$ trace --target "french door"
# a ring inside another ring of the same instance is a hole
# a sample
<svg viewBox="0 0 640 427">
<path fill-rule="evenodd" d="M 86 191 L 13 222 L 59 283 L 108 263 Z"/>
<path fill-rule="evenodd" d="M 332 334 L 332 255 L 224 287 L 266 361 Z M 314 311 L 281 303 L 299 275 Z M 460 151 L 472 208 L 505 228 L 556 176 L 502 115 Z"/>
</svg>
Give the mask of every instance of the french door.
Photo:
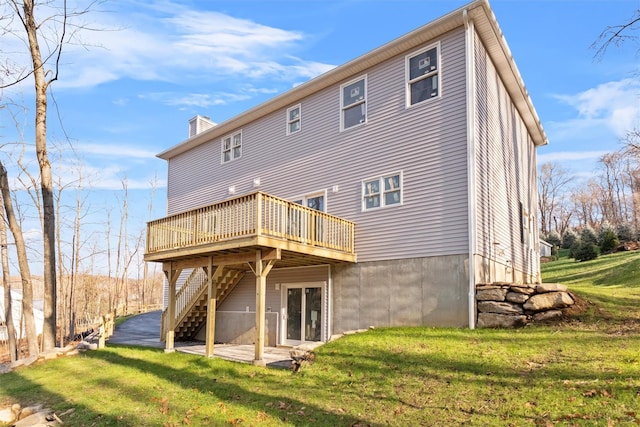
<svg viewBox="0 0 640 427">
<path fill-rule="evenodd" d="M 283 328 L 282 335 L 284 344 L 291 345 L 297 345 L 306 342 L 323 341 L 323 326 L 326 321 L 324 311 L 325 303 L 325 283 L 319 283 L 297 284 L 283 284 Z"/>
<path fill-rule="evenodd" d="M 315 244 L 316 240 L 322 240 L 323 230 L 322 218 L 318 217 L 314 217 L 310 218 L 298 209 L 289 209 L 288 218 L 287 233 L 296 238 L 300 238 L 305 243 Z M 325 200 L 326 196 L 324 192 L 319 192 L 293 199 L 292 202 L 322 212 L 326 212 Z"/>
</svg>

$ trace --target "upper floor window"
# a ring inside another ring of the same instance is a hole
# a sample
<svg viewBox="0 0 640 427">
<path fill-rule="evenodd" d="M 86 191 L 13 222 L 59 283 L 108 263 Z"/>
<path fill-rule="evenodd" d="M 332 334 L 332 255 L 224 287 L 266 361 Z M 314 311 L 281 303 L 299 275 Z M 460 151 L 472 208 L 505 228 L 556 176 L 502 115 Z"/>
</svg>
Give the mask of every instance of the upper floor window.
<svg viewBox="0 0 640 427">
<path fill-rule="evenodd" d="M 400 172 L 364 180 L 362 183 L 362 193 L 363 197 L 362 206 L 363 210 L 368 210 L 402 204 L 402 173 Z"/>
<path fill-rule="evenodd" d="M 222 163 L 231 161 L 241 157 L 242 151 L 242 135 L 241 131 L 237 131 L 239 132 L 229 135 L 222 138 L 222 159 L 221 157 Z"/>
<path fill-rule="evenodd" d="M 299 104 L 293 107 L 292 107 L 287 110 L 287 135 L 292 134 L 301 130 L 301 105 Z"/>
<path fill-rule="evenodd" d="M 345 84 L 341 85 L 341 130 L 345 130 L 349 128 L 366 123 L 366 76 L 356 79 Z"/>
<path fill-rule="evenodd" d="M 406 70 L 407 92 L 408 106 L 413 105 L 432 98 L 439 96 L 439 78 L 440 74 L 439 65 L 439 44 L 435 46 L 431 46 L 410 55 L 406 56 Z"/>
</svg>

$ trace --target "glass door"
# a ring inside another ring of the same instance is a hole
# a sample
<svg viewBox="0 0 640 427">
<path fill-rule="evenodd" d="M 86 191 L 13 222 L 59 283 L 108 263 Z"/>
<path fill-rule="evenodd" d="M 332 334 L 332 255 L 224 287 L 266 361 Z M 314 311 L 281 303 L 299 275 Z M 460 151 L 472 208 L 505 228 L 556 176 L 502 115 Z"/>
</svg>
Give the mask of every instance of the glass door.
<svg viewBox="0 0 640 427">
<path fill-rule="evenodd" d="M 312 238 L 312 244 L 314 244 L 318 241 L 322 241 L 322 218 L 318 216 L 314 216 L 311 220 L 309 227 L 309 231 L 308 235 L 311 240 Z M 306 197 L 306 206 L 317 211 L 323 212 L 325 211 L 324 200 L 325 198 L 323 194 Z"/>
<path fill-rule="evenodd" d="M 323 286 L 288 285 L 285 287 L 284 308 L 285 317 L 284 326 L 284 330 L 285 344 L 292 345 L 296 345 L 305 342 L 322 340 L 323 311 Z"/>
<path fill-rule="evenodd" d="M 302 341 L 302 324 L 301 320 L 302 306 L 302 288 L 288 288 L 287 293 L 286 308 L 287 308 L 286 331 L 286 336 L 287 340 Z"/>
<path fill-rule="evenodd" d="M 304 310 L 304 341 L 321 341 L 322 308 L 322 288 L 316 287 L 311 288 L 304 288 L 305 299 Z"/>
<path fill-rule="evenodd" d="M 298 209 L 290 208 L 288 214 L 287 232 L 293 239 L 298 238 L 307 243 L 314 244 L 316 241 L 321 240 L 323 235 L 322 218 L 315 215 L 310 216 Z M 295 203 L 321 212 L 325 212 L 325 193 L 321 192 L 303 196 L 292 200 Z"/>
</svg>

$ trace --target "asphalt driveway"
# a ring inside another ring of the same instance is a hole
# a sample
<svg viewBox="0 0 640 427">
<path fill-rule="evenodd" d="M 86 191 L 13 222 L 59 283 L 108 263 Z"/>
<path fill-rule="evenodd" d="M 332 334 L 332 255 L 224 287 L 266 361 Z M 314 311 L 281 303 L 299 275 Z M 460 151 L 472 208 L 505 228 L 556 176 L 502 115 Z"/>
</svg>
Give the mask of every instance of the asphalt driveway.
<svg viewBox="0 0 640 427">
<path fill-rule="evenodd" d="M 160 348 L 164 348 L 164 343 L 160 341 L 160 326 L 161 310 L 159 310 L 134 316 L 115 327 L 113 335 L 109 338 L 108 342 L 115 344 L 136 345 Z"/>
</svg>

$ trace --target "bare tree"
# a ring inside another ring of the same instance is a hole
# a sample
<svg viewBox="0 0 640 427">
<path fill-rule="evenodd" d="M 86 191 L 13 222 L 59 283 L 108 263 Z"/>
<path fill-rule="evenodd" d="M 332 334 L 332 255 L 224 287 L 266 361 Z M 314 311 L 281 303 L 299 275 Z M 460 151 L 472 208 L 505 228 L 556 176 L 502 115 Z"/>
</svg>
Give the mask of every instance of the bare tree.
<svg viewBox="0 0 640 427">
<path fill-rule="evenodd" d="M 633 223 L 635 214 L 634 209 L 633 197 L 634 187 L 636 186 L 635 175 L 638 173 L 636 165 L 632 163 L 627 151 L 616 151 L 602 156 L 600 160 L 601 169 L 600 178 L 602 190 L 602 201 L 601 199 L 603 221 L 606 221 L 615 226 Z"/>
<path fill-rule="evenodd" d="M 7 172 L 0 160 L 0 191 L 2 194 L 3 203 L 9 228 L 13 236 L 16 247 L 19 268 L 22 281 L 22 290 L 23 294 L 22 305 L 22 316 L 24 317 L 27 336 L 29 354 L 32 358 L 38 355 L 37 331 L 35 323 L 33 303 L 33 291 L 30 270 L 26 252 L 26 248 L 21 228 L 15 216 L 8 181 Z"/>
<path fill-rule="evenodd" d="M 633 131 L 628 131 L 624 141 L 626 145 L 633 155 L 640 159 L 640 130 L 631 130 Z"/>
<path fill-rule="evenodd" d="M 601 199 L 600 193 L 603 191 L 601 187 L 593 178 L 585 184 L 573 191 L 571 197 L 573 201 L 575 214 L 579 226 L 584 227 L 590 227 L 595 229 L 600 220 L 601 216 L 600 206 L 599 202 Z"/>
<path fill-rule="evenodd" d="M 39 168 L 43 218 L 44 308 L 43 349 L 49 349 L 55 347 L 56 317 L 56 303 L 57 291 L 55 233 L 56 229 L 52 172 L 47 149 L 47 123 L 48 91 L 53 82 L 58 81 L 60 70 L 60 61 L 65 44 L 69 43 L 84 26 L 71 24 L 71 19 L 85 14 L 94 3 L 90 2 L 88 8 L 80 10 L 72 10 L 68 9 L 66 0 L 60 2 L 50 1 L 36 3 L 35 0 L 6 0 L 5 4 L 11 9 L 10 23 L 17 22 L 25 33 L 10 27 L 3 28 L 3 34 L 10 33 L 14 36 L 21 38 L 27 48 L 30 65 L 24 66 L 14 62 L 2 61 L 0 77 L 0 88 L 11 86 L 24 81 L 29 78 L 33 78 L 35 93 L 35 150 Z"/>
<path fill-rule="evenodd" d="M 631 33 L 637 30 L 640 25 L 640 9 L 636 9 L 631 17 L 625 23 L 618 25 L 608 26 L 602 31 L 597 40 L 593 43 L 591 47 L 596 50 L 595 59 L 602 59 L 608 49 L 611 45 L 618 47 L 628 41 L 634 41 L 638 37 Z"/>
<path fill-rule="evenodd" d="M 538 199 L 541 231 L 542 235 L 547 235 L 551 231 L 553 222 L 563 224 L 570 219 L 566 217 L 568 211 L 564 205 L 566 202 L 568 192 L 566 186 L 571 182 L 572 178 L 566 170 L 556 163 L 545 163 L 540 166 L 540 170 L 538 176 L 538 187 L 539 195 Z M 561 229 L 555 229 L 562 235 Z"/>
<path fill-rule="evenodd" d="M 143 269 L 142 292 L 142 305 L 146 304 L 146 293 L 148 288 L 149 280 L 149 270 L 148 272 L 149 263 L 143 261 L 144 264 Z M 157 176 L 154 176 L 154 178 L 151 182 L 151 191 L 149 203 L 148 208 L 148 216 L 150 221 L 153 211 L 153 204 L 155 192 L 158 183 Z"/>
<path fill-rule="evenodd" d="M 107 271 L 108 275 L 107 277 L 108 299 L 108 309 L 110 313 L 115 309 L 116 303 L 116 293 L 112 284 L 112 272 L 111 249 L 111 210 L 106 211 L 107 216 L 106 221 L 106 228 L 105 232 L 106 236 L 107 254 Z"/>
<path fill-rule="evenodd" d="M 3 197 L 2 192 L 0 192 L 0 254 L 2 273 L 2 280 L 4 292 L 4 319 L 6 324 L 8 339 L 10 358 L 11 362 L 15 362 L 18 357 L 18 350 L 16 340 L 16 332 L 13 317 L 13 312 L 12 301 L 8 255 L 8 247 L 6 223 L 5 221 Z"/>
</svg>

